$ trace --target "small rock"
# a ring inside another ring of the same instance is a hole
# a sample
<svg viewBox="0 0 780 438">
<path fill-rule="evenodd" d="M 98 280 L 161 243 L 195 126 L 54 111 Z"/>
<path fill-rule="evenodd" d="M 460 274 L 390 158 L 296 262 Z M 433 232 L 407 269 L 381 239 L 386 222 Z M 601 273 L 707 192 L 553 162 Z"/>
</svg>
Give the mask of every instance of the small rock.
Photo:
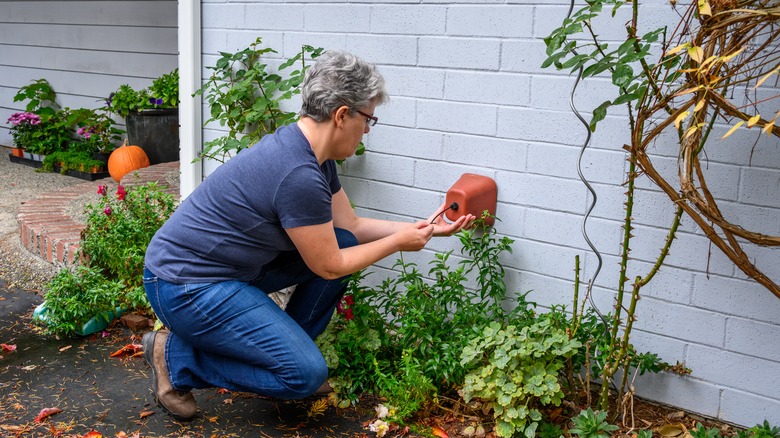
<svg viewBox="0 0 780 438">
<path fill-rule="evenodd" d="M 683 411 L 677 411 L 667 415 L 667 418 L 673 420 L 677 419 L 681 419 L 685 416 L 685 412 Z"/>
</svg>

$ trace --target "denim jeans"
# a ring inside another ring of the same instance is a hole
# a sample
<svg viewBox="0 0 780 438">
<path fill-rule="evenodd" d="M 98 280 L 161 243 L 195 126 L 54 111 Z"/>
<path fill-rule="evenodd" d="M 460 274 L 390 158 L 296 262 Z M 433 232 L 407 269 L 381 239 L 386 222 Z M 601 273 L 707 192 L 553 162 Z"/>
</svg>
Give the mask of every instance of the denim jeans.
<svg viewBox="0 0 780 438">
<path fill-rule="evenodd" d="M 165 358 L 172 386 L 181 392 L 196 388 L 220 387 L 235 391 L 250 392 L 282 399 L 296 399 L 309 396 L 325 382 L 329 370 L 314 340 L 326 327 L 345 288 L 345 278 L 327 281 L 313 273 L 306 265 L 297 251 L 284 253 L 265 266 L 260 276 L 251 282 L 227 281 L 212 283 L 175 284 L 162 280 L 146 268 L 144 274 L 145 290 L 153 309 L 171 333 L 167 338 Z M 285 310 L 281 309 L 267 294 L 295 284 L 297 286 Z M 348 230 L 336 229 L 337 239 L 341 248 L 357 245 L 357 240 Z"/>
</svg>

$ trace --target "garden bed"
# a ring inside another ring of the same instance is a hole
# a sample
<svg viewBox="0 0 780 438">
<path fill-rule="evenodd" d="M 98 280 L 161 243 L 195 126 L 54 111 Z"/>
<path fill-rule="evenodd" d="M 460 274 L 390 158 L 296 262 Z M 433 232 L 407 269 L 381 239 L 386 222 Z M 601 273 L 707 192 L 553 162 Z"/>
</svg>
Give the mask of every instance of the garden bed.
<svg viewBox="0 0 780 438">
<path fill-rule="evenodd" d="M 71 169 L 61 172 L 60 166 L 55 165 L 53 172 L 58 173 L 88 181 L 93 181 L 105 178 L 110 176 L 109 172 L 102 172 L 90 173 L 78 171 Z M 9 158 L 11 162 L 37 168 L 41 168 L 43 164 L 41 161 L 19 157 L 9 154 Z"/>
</svg>

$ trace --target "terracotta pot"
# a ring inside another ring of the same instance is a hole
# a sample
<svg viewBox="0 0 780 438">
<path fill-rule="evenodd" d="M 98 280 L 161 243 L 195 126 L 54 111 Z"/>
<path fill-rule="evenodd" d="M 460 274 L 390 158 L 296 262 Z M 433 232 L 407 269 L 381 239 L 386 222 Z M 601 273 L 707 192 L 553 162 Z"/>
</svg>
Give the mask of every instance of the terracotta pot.
<svg viewBox="0 0 780 438">
<path fill-rule="evenodd" d="M 24 157 L 24 149 L 22 148 L 11 148 L 11 152 L 13 156 L 18 157 Z"/>
<path fill-rule="evenodd" d="M 489 177 L 467 173 L 462 175 L 458 181 L 447 191 L 446 202 L 449 205 L 453 203 L 459 204 L 457 210 L 453 209 L 447 210 L 446 216 L 449 220 L 454 221 L 463 216 L 470 213 L 478 218 L 482 217 L 482 213 L 487 210 L 491 215 L 495 215 L 497 199 L 497 186 L 495 181 Z M 486 225 L 491 226 L 494 224 L 494 217 L 488 217 L 484 219 Z"/>
</svg>

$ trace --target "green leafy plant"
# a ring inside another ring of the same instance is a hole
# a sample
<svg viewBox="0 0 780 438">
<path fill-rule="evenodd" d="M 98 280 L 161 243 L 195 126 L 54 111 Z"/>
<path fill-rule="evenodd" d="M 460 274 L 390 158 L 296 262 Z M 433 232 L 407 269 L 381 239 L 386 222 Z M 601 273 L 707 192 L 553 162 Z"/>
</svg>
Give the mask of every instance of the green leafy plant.
<svg viewBox="0 0 780 438">
<path fill-rule="evenodd" d="M 392 405 L 396 407 L 393 414 L 389 419 L 396 421 L 403 421 L 432 401 L 436 393 L 436 388 L 429 378 L 422 372 L 420 364 L 410 351 L 403 351 L 400 366 L 395 370 L 393 375 L 388 375 L 380 369 L 378 362 L 374 360 L 379 395 L 391 401 Z"/>
<path fill-rule="evenodd" d="M 549 318 L 541 317 L 538 321 L 521 329 L 511 324 L 504 326 L 497 322 L 492 322 L 464 348 L 461 357 L 461 364 L 471 371 L 466 376 L 462 391 L 465 402 L 478 398 L 490 404 L 496 421 L 496 436 L 510 437 L 517 433 L 521 433 L 530 438 L 534 436 L 543 414 L 537 408 L 547 405 L 559 406 L 564 396 L 557 374 L 564 368 L 566 358 L 572 356 L 581 345 L 578 341 L 570 339 L 565 331 L 554 328 Z"/>
<path fill-rule="evenodd" d="M 194 94 L 203 95 L 210 109 L 210 117 L 205 123 L 217 122 L 221 127 L 227 127 L 228 134 L 205 143 L 200 158 L 206 157 L 221 161 L 256 143 L 265 134 L 274 132 L 277 127 L 289 124 L 296 120 L 297 116 L 295 112 L 282 111 L 280 103 L 300 93 L 299 86 L 303 80 L 307 67 L 305 63 L 306 57 L 317 58 L 324 49 L 304 45 L 300 52 L 280 65 L 275 73 L 270 72 L 267 62 L 263 59 L 265 55 L 278 52 L 270 48 L 262 48 L 262 38 L 259 38 L 248 47 L 235 53 L 222 52 L 215 66 L 206 67 L 213 71 L 208 81 Z M 300 62 L 300 67 L 291 71 L 285 79 L 280 74 Z"/>
<path fill-rule="evenodd" d="M 73 271 L 64 268 L 47 284 L 44 296 L 46 305 L 45 318 L 45 327 L 48 332 L 60 335 L 74 335 L 78 333 L 83 325 L 94 317 L 105 318 L 104 312 L 112 312 L 123 305 L 122 292 L 124 285 L 119 281 L 108 280 L 99 270 L 85 266 L 79 266 Z"/>
<path fill-rule="evenodd" d="M 619 429 L 617 426 L 609 424 L 606 420 L 607 412 L 601 411 L 594 412 L 590 407 L 586 410 L 582 410 L 577 417 L 572 418 L 575 427 L 569 430 L 571 434 L 584 438 L 610 438 L 610 433 Z"/>
<path fill-rule="evenodd" d="M 560 438 L 564 436 L 564 431 L 559 425 L 545 421 L 541 421 L 536 431 L 536 437 L 541 438 Z"/>
<path fill-rule="evenodd" d="M 163 191 L 153 181 L 144 185 L 134 186 L 127 189 L 120 185 L 115 194 L 108 194 L 106 186 L 99 186 L 98 191 L 102 196 L 97 203 L 87 205 L 85 211 L 87 216 L 85 227 L 81 234 L 80 254 L 85 258 L 88 265 L 103 273 L 106 277 L 122 281 L 128 291 L 131 307 L 148 307 L 143 289 L 143 262 L 147 246 L 155 233 L 170 216 L 176 207 L 173 196 Z"/>
<path fill-rule="evenodd" d="M 780 438 L 780 427 L 775 427 L 771 426 L 767 420 L 764 420 L 762 424 L 759 424 L 747 430 L 753 437 L 758 438 Z"/>
<path fill-rule="evenodd" d="M 715 428 L 707 428 L 703 425 L 701 423 L 697 423 L 696 428 L 691 430 L 689 433 L 694 438 L 721 438 L 721 434 L 719 429 Z"/>
<path fill-rule="evenodd" d="M 74 170 L 87 173 L 91 173 L 94 168 L 101 169 L 106 165 L 101 161 L 93 159 L 90 153 L 75 151 L 57 151 L 46 155 L 43 161 L 41 169 L 45 171 L 53 171 L 55 166 L 59 166 L 59 171 L 63 174 L 70 170 Z"/>
<path fill-rule="evenodd" d="M 114 120 L 108 115 L 106 111 L 100 110 L 80 109 L 75 111 L 78 113 L 76 123 L 79 127 L 76 132 L 81 141 L 71 142 L 70 147 L 71 150 L 81 151 L 91 153 L 108 153 L 117 147 L 121 139 L 121 135 L 124 131 L 116 128 Z"/>
<path fill-rule="evenodd" d="M 40 116 L 53 116 L 58 106 L 55 101 L 56 94 L 47 80 L 42 78 L 20 88 L 12 100 L 18 102 L 27 100 L 26 111 L 34 113 Z"/>
<path fill-rule="evenodd" d="M 636 433 L 635 438 L 653 438 L 653 434 L 652 430 L 638 430 Z"/>
<path fill-rule="evenodd" d="M 125 118 L 132 112 L 140 111 L 145 109 L 172 108 L 178 107 L 179 101 L 179 79 L 178 68 L 155 79 L 149 87 L 141 90 L 136 90 L 127 84 L 123 84 L 106 99 L 106 109 Z"/>
</svg>

